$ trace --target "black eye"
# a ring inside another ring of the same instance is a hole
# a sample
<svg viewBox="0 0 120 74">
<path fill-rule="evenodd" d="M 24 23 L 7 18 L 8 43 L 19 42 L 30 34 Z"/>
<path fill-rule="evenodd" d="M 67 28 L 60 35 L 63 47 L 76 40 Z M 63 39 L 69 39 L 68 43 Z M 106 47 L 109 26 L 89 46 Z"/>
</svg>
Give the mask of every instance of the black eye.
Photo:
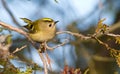
<svg viewBox="0 0 120 74">
<path fill-rule="evenodd" d="M 49 27 L 53 26 L 51 25 L 53 24 L 49 24 Z"/>
</svg>

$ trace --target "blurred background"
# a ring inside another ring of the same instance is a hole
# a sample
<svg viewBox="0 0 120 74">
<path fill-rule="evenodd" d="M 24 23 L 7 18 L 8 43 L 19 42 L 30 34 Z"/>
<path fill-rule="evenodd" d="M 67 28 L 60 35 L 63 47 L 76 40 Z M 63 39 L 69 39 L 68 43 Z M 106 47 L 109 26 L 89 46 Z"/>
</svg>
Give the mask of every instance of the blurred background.
<svg viewBox="0 0 120 74">
<path fill-rule="evenodd" d="M 9 24 L 15 27 L 22 28 L 22 26 L 27 25 L 19 18 L 27 18 L 32 20 L 36 20 L 40 18 L 47 17 L 51 18 L 55 20 L 59 20 L 59 23 L 57 23 L 57 31 L 65 31 L 65 30 L 73 32 L 80 33 L 85 35 L 92 34 L 96 31 L 95 30 L 97 24 L 100 19 L 106 18 L 107 19 L 103 22 L 109 26 L 113 26 L 117 24 L 116 23 L 120 25 L 120 0 L 0 0 L 0 20 Z M 49 42 L 49 46 L 54 46 L 60 43 L 64 42 L 65 39 L 68 38 L 71 40 L 66 44 L 57 48 L 52 51 L 47 51 L 49 57 L 51 61 L 51 66 L 53 71 L 49 73 L 54 74 L 61 73 L 66 65 L 72 68 L 80 68 L 81 72 L 84 72 L 89 66 L 91 73 L 92 74 L 119 74 L 119 70 L 118 66 L 113 58 L 110 56 L 109 51 L 107 51 L 105 47 L 99 44 L 94 40 L 81 40 L 80 38 L 72 36 L 68 34 L 61 34 L 56 36 L 53 40 Z M 25 45 L 27 45 L 27 48 L 15 54 L 20 58 L 18 60 L 14 59 L 10 61 L 16 67 L 21 67 L 23 68 L 19 68 L 23 71 L 27 69 L 27 65 L 26 63 L 32 62 L 36 63 L 42 68 L 43 68 L 43 64 L 36 49 L 34 49 L 24 36 L 18 33 L 13 31 L 3 30 L 0 34 L 11 34 L 12 36 L 12 46 L 10 47 L 10 51 L 12 51 Z M 101 37 L 100 39 L 108 43 L 112 47 L 118 49 L 120 49 L 119 45 L 114 44 L 114 39 L 110 39 L 110 41 L 106 41 L 109 39 L 106 37 Z M 119 27 L 112 31 L 112 32 L 116 34 L 120 34 L 119 30 L 120 32 Z M 42 73 L 43 71 L 36 70 L 36 74 L 40 72 Z M 22 61 L 26 61 L 28 62 L 20 62 L 22 59 Z"/>
</svg>

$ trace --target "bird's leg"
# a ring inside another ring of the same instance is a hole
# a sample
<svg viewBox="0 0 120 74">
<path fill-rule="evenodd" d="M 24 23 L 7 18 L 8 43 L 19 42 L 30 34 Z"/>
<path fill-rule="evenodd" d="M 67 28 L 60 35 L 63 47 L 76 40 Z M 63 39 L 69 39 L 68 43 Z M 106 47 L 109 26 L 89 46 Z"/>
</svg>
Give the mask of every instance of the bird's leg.
<svg viewBox="0 0 120 74">
<path fill-rule="evenodd" d="M 47 42 L 42 42 L 41 44 L 40 42 L 40 47 L 39 48 L 41 49 L 40 53 L 44 53 L 46 50 L 45 43 Z"/>
</svg>

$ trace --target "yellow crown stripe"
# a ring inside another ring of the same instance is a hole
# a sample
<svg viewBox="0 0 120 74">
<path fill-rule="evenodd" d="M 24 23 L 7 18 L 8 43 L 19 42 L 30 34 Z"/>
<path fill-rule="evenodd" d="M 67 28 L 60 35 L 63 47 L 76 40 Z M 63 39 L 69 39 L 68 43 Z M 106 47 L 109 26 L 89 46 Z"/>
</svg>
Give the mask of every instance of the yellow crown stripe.
<svg viewBox="0 0 120 74">
<path fill-rule="evenodd" d="M 54 21 L 52 19 L 48 18 L 43 18 L 43 21 L 51 21 L 49 22 Z"/>
</svg>

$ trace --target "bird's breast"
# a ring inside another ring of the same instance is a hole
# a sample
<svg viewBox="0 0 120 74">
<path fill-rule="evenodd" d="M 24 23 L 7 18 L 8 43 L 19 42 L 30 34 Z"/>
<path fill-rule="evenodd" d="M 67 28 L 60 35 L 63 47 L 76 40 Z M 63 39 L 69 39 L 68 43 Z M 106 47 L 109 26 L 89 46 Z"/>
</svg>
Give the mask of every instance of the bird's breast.
<svg viewBox="0 0 120 74">
<path fill-rule="evenodd" d="M 30 32 L 29 34 L 30 38 L 35 41 L 40 42 L 48 41 L 48 40 L 52 39 L 55 35 L 55 33 L 43 32 L 45 33 L 41 32 L 37 32 L 32 34 Z"/>
</svg>

